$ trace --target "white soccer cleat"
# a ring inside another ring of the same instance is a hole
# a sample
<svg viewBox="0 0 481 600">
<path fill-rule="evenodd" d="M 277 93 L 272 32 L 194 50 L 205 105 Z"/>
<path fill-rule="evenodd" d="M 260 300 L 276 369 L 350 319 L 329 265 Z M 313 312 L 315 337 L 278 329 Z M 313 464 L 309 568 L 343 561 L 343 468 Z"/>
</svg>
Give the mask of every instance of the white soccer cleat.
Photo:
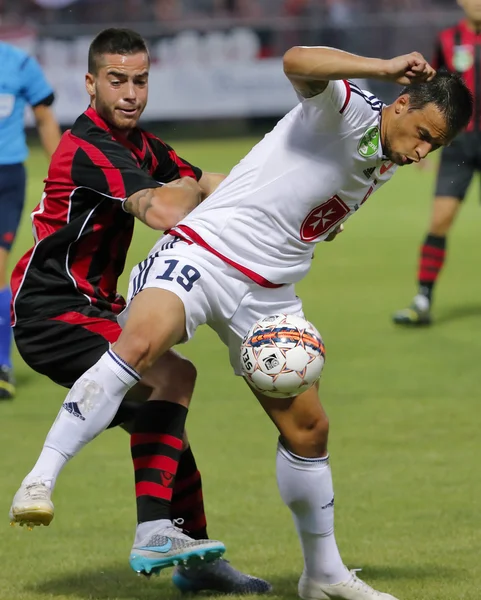
<svg viewBox="0 0 481 600">
<path fill-rule="evenodd" d="M 181 529 L 168 521 L 164 521 L 159 527 L 154 521 L 151 529 L 141 534 L 138 528 L 147 526 L 148 522 L 138 526 L 136 536 L 129 560 L 131 567 L 135 572 L 146 575 L 157 574 L 163 569 L 169 567 L 175 567 L 179 565 L 189 567 L 214 561 L 225 552 L 225 545 L 221 542 L 207 539 L 201 540 L 195 540 L 183 533 Z"/>
<path fill-rule="evenodd" d="M 328 584 L 316 582 L 303 573 L 299 581 L 298 590 L 299 595 L 302 600 L 397 600 L 395 597 L 389 594 L 377 591 L 356 576 L 356 571 L 351 571 L 351 576 L 348 580 L 335 584 Z"/>
<path fill-rule="evenodd" d="M 51 500 L 51 488 L 38 479 L 28 482 L 24 482 L 16 493 L 13 500 L 9 515 L 11 524 L 17 524 L 32 529 L 33 527 L 43 525 L 48 526 L 54 517 L 54 506 Z"/>
</svg>

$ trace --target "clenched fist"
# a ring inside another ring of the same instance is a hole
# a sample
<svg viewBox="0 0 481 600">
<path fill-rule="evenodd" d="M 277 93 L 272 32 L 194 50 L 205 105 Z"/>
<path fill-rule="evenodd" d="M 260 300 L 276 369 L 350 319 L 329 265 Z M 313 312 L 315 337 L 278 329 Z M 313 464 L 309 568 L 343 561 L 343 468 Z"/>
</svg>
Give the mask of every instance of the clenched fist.
<svg viewBox="0 0 481 600">
<path fill-rule="evenodd" d="M 404 86 L 412 83 L 429 81 L 432 80 L 436 73 L 435 70 L 419 52 L 414 52 L 409 54 L 400 56 L 384 61 L 384 71 L 381 78 L 392 81 Z"/>
</svg>

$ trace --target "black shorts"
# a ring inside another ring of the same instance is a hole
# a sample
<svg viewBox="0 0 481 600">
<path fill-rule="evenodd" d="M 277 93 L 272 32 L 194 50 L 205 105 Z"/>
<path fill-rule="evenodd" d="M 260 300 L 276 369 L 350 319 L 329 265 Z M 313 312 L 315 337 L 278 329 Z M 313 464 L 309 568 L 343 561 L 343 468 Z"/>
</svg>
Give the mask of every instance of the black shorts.
<svg viewBox="0 0 481 600">
<path fill-rule="evenodd" d="M 115 314 L 109 311 L 102 311 L 92 307 L 85 307 L 77 311 L 71 311 L 54 317 L 17 322 L 13 329 L 16 345 L 24 361 L 35 371 L 50 378 L 54 382 L 69 389 L 81 375 L 91 368 L 119 337 L 121 329 L 117 322 Z M 110 427 L 132 419 L 136 408 L 135 403 L 124 401 Z"/>
<path fill-rule="evenodd" d="M 452 144 L 442 150 L 441 161 L 439 166 L 435 192 L 435 196 L 446 196 L 453 197 L 463 200 L 475 172 L 481 170 L 481 132 L 465 132 L 456 137 Z"/>
</svg>

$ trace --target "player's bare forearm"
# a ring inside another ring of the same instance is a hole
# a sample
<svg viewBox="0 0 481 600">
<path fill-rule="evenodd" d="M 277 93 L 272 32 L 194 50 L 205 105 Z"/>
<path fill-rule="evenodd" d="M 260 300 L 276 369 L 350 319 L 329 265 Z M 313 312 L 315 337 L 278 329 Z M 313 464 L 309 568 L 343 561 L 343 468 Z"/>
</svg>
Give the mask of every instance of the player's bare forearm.
<svg viewBox="0 0 481 600">
<path fill-rule="evenodd" d="M 124 203 L 124 210 L 137 218 L 153 229 L 163 231 L 172 227 L 193 210 L 203 199 L 203 193 L 199 184 L 193 178 L 185 177 L 158 188 L 150 188 L 139 191 L 128 198 Z"/>
<path fill-rule="evenodd" d="M 37 128 L 40 139 L 45 152 L 50 159 L 60 142 L 61 135 L 61 131 L 58 123 L 50 107 L 40 105 L 33 108 Z"/>
<path fill-rule="evenodd" d="M 287 51 L 284 56 L 284 71 L 289 78 L 302 95 L 308 94 L 313 96 L 319 94 L 327 87 L 328 81 L 349 78 L 366 78 L 373 77 L 381 68 L 382 60 L 358 56 L 336 49 L 325 47 L 305 47 L 297 46 Z"/>
<path fill-rule="evenodd" d="M 208 173 L 204 172 L 200 180 L 199 179 L 199 184 L 203 191 L 204 197 L 206 197 L 213 193 L 224 179 L 226 178 L 226 175 L 218 173 Z"/>
<path fill-rule="evenodd" d="M 284 54 L 284 71 L 296 89 L 305 97 L 311 97 L 324 91 L 329 81 L 354 78 L 372 78 L 397 82 L 403 86 L 418 80 L 430 80 L 435 75 L 435 71 L 420 54 L 416 52 L 387 60 L 359 56 L 335 49 L 326 47 L 293 47 Z"/>
</svg>

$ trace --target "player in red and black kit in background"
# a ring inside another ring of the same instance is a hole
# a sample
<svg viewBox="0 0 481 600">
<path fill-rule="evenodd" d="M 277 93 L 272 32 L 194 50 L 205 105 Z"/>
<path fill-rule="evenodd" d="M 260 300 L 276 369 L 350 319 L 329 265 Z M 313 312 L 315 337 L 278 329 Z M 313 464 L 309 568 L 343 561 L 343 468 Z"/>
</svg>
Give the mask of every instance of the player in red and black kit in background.
<svg viewBox="0 0 481 600">
<path fill-rule="evenodd" d="M 150 58 L 144 40 L 131 30 L 109 29 L 99 34 L 90 47 L 86 87 L 91 99 L 90 107 L 79 117 L 71 130 L 65 133 L 51 163 L 42 200 L 32 215 L 35 245 L 18 263 L 12 275 L 12 317 L 16 344 L 22 357 L 33 369 L 68 388 L 103 355 L 121 334 L 116 318 L 126 304 L 117 291 L 117 279 L 122 272 L 136 217 L 158 231 L 170 228 L 218 186 L 223 175 L 205 173 L 178 157 L 173 149 L 153 135 L 136 127 L 147 101 Z M 139 531 L 151 540 L 147 545 L 157 560 L 158 569 L 181 563 L 174 573 L 174 583 L 184 591 L 217 590 L 234 594 L 269 592 L 268 582 L 242 574 L 219 557 L 225 549 L 222 543 L 207 539 L 200 475 L 183 430 L 195 380 L 196 370 L 190 362 L 173 352 L 161 359 L 125 400 L 111 425 L 122 424 L 130 433 L 135 475 Z M 48 435 L 40 457 L 14 497 L 10 515 L 13 522 L 31 525 L 49 524 L 55 514 L 51 496 L 59 472 L 76 450 L 73 446 L 67 456 L 57 448 L 70 446 L 61 423 L 77 423 L 86 411 L 98 411 L 95 419 L 111 421 L 96 403 L 96 389 L 89 390 L 89 401 L 65 403 Z M 128 366 L 117 360 L 111 376 L 120 383 L 129 371 Z M 165 420 L 177 422 L 176 436 L 163 430 Z M 172 524 L 182 517 L 187 535 Z M 166 397 L 179 404 L 161 400 Z"/>
<path fill-rule="evenodd" d="M 435 58 L 433 65 L 436 69 L 446 69 L 451 72 L 458 72 L 462 77 L 474 96 L 474 108 L 473 117 L 465 131 L 459 135 L 449 147 L 443 148 L 439 167 L 429 232 L 421 247 L 418 272 L 418 291 L 410 306 L 394 314 L 393 320 L 396 324 L 414 326 L 428 325 L 432 322 L 431 311 L 434 288 L 445 261 L 447 250 L 447 237 L 464 198 L 474 173 L 481 170 L 481 0 L 458 0 L 458 4 L 463 8 L 466 18 L 453 27 L 442 31 L 438 37 Z"/>
</svg>

